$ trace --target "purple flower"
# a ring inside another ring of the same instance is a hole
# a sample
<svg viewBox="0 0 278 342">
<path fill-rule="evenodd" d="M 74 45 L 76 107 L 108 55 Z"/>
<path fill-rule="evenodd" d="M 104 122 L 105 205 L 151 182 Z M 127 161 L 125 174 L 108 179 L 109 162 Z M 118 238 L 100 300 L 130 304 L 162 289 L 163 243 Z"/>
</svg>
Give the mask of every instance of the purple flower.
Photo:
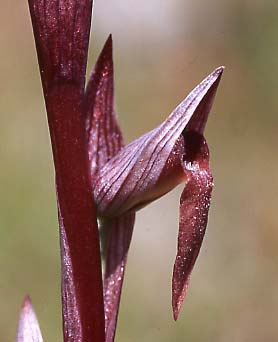
<svg viewBox="0 0 278 342">
<path fill-rule="evenodd" d="M 118 125 L 116 121 L 112 105 L 94 115 L 91 121 L 93 124 L 90 129 L 90 145 L 95 147 L 91 155 L 91 169 L 94 173 L 94 197 L 98 215 L 104 222 L 108 221 L 112 230 L 111 224 L 127 215 L 131 215 L 144 206 L 167 193 L 183 181 L 185 185 L 180 201 L 180 219 L 177 254 L 174 268 L 172 284 L 172 301 L 174 317 L 176 320 L 188 286 L 190 274 L 199 252 L 206 228 L 213 181 L 209 166 L 209 153 L 207 144 L 203 136 L 205 126 L 224 67 L 220 67 L 207 76 L 170 115 L 161 125 L 122 148 L 117 142 L 122 140 Z M 108 64 L 112 65 L 109 39 L 99 60 L 106 58 Z M 112 68 L 107 67 L 102 74 L 100 83 L 106 83 L 108 79 L 112 79 Z M 108 154 L 103 146 L 107 143 L 118 147 L 119 153 Z M 100 88 L 98 94 L 100 98 L 105 97 L 106 88 L 102 94 Z M 96 160 L 102 160 L 98 166 Z M 109 48 L 109 57 L 106 53 Z M 107 160 L 103 159 L 105 154 Z"/>
</svg>

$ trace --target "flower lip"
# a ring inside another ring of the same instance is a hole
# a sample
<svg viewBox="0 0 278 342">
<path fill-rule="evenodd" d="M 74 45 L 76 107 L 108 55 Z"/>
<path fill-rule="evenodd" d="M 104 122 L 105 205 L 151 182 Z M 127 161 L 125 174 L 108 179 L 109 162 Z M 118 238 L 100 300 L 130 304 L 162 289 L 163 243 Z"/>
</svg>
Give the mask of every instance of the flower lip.
<svg viewBox="0 0 278 342">
<path fill-rule="evenodd" d="M 183 301 L 187 293 L 190 277 L 192 271 L 200 250 L 206 229 L 210 204 L 211 194 L 213 186 L 213 179 L 209 165 L 209 150 L 207 144 L 203 135 L 193 131 L 185 132 L 184 136 L 186 143 L 186 147 L 184 157 L 184 171 L 187 177 L 187 182 L 180 198 L 180 214 L 177 253 L 174 266 L 172 281 L 172 306 L 174 319 L 177 320 Z"/>
</svg>

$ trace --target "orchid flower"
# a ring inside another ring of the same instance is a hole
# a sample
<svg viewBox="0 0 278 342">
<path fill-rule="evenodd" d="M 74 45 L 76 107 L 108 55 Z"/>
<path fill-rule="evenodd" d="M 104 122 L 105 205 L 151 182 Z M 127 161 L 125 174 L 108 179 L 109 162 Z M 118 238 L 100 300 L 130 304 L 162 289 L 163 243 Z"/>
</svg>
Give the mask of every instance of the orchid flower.
<svg viewBox="0 0 278 342">
<path fill-rule="evenodd" d="M 203 136 L 205 126 L 224 67 L 219 67 L 204 79 L 170 115 L 161 125 L 124 147 L 117 153 L 111 153 L 109 157 L 107 151 L 109 143 L 112 151 L 119 150 L 119 138 L 122 142 L 112 103 L 107 103 L 112 101 L 111 88 L 107 91 L 107 84 L 112 79 L 111 56 L 111 38 L 109 38 L 100 57 L 97 67 L 107 58 L 106 65 L 102 70 L 96 69 L 93 79 L 99 71 L 101 86 L 98 90 L 99 102 L 106 104 L 106 108 L 102 110 L 97 109 L 91 120 L 90 135 L 89 142 L 94 147 L 91 151 L 91 169 L 96 173 L 93 184 L 95 202 L 98 215 L 113 231 L 112 224 L 122 218 L 131 215 L 144 206 L 167 193 L 177 185 L 184 182 L 185 186 L 180 201 L 180 218 L 177 255 L 174 267 L 172 286 L 172 301 L 174 318 L 177 319 L 188 286 L 190 274 L 199 252 L 206 228 L 213 181 L 209 166 L 209 153 L 207 144 Z M 106 92 L 111 94 L 104 101 Z M 101 88 L 106 83 L 106 89 Z"/>
<path fill-rule="evenodd" d="M 85 78 L 91 18 L 92 0 L 29 0 L 29 4 L 35 39 L 46 106 L 54 160 L 61 249 L 63 334 L 65 342 L 114 342 L 121 293 L 129 246 L 131 241 L 136 211 L 165 194 L 182 182 L 186 184 L 180 199 L 180 218 L 177 254 L 174 266 L 172 285 L 172 304 L 175 321 L 178 316 L 188 285 L 191 272 L 199 252 L 206 228 L 213 182 L 209 166 L 209 152 L 203 133 L 224 67 L 218 68 L 203 80 L 161 125 L 126 146 L 114 111 L 114 89 L 112 47 L 112 36 L 108 38 L 86 86 Z M 103 258 L 101 266 L 101 251 Z"/>
</svg>

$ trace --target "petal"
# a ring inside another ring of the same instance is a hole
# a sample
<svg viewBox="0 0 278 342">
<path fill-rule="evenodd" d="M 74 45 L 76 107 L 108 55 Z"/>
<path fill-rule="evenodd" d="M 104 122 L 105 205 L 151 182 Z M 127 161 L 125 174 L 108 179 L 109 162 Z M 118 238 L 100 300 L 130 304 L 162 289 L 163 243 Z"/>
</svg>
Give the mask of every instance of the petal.
<svg viewBox="0 0 278 342">
<path fill-rule="evenodd" d="M 41 342 L 43 341 L 41 333 L 35 312 L 34 311 L 30 298 L 27 296 L 24 300 L 20 313 L 17 332 L 17 342 Z"/>
<path fill-rule="evenodd" d="M 164 194 L 170 190 L 184 179 L 179 172 L 174 172 L 169 178 L 169 171 L 166 178 L 163 171 L 169 161 L 173 166 L 173 170 L 177 169 L 180 162 L 181 155 L 173 152 L 183 131 L 188 130 L 192 130 L 202 133 L 210 109 L 223 71 L 223 66 L 214 71 L 197 86 L 189 95 L 172 113 L 160 126 L 136 140 L 124 148 L 101 169 L 95 184 L 94 195 L 99 215 L 110 217 L 117 216 L 129 212 L 134 211 Z"/>
<path fill-rule="evenodd" d="M 84 88 L 90 26 L 92 6 L 92 0 L 29 0 L 29 5 L 32 21 L 38 56 L 43 84 L 45 91 L 48 92 L 53 83 L 59 83 L 62 81 L 73 82 L 82 88 Z"/>
<path fill-rule="evenodd" d="M 187 182 L 180 199 L 180 218 L 177 253 L 174 267 L 172 283 L 172 302 L 174 318 L 176 320 L 180 311 L 182 303 L 186 294 L 189 282 L 190 275 L 201 247 L 207 224 L 213 181 L 209 166 L 209 153 L 207 144 L 203 136 L 193 132 L 188 132 L 184 135 L 186 150 L 185 161 L 185 165 L 184 169 L 187 177 Z"/>
<path fill-rule="evenodd" d="M 85 100 L 86 120 L 86 126 L 88 137 L 88 148 L 92 183 L 99 169 L 105 165 L 111 158 L 119 152 L 124 145 L 122 134 L 118 125 L 114 109 L 114 87 L 113 70 L 112 47 L 112 38 L 110 35 L 97 62 L 87 87 Z M 104 299 L 106 342 L 112 342 L 114 339 L 122 287 L 127 259 L 127 255 L 132 235 L 135 218 L 135 214 L 131 214 L 123 217 L 118 217 L 111 220 L 104 220 L 100 226 L 102 245 L 104 252 L 105 269 L 104 276 Z M 107 245 L 107 249 L 103 246 Z"/>
</svg>

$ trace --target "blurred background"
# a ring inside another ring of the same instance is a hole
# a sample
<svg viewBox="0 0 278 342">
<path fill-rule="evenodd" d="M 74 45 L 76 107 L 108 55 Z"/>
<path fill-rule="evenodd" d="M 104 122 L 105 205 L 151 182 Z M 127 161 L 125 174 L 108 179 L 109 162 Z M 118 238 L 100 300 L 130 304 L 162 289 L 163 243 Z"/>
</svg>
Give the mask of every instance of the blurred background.
<svg viewBox="0 0 278 342">
<path fill-rule="evenodd" d="M 278 57 L 278 4 L 276 0 L 172 1 L 95 0 L 89 62 L 91 68 L 108 34 L 113 33 L 117 112 L 127 142 L 158 125 L 186 95 L 196 85 L 218 65 L 226 66 L 206 131 L 211 153 L 211 162 L 215 183 L 207 233 L 191 281 L 190 289 L 178 322 L 173 322 L 171 310 L 171 277 L 176 248 L 180 187 L 138 213 L 129 259 L 122 299 L 116 341 L 121 342 L 216 341 L 274 342 L 278 340 L 278 271 L 278 219 L 277 212 L 278 176 L 277 140 L 278 134 L 277 97 Z M 6 342 L 15 341 L 18 312 L 25 293 L 30 294 L 38 316 L 45 341 L 61 341 L 60 274 L 58 231 L 52 161 L 48 130 L 27 1 L 0 0 L 0 76 L 0 166 L 0 341 Z"/>
</svg>

